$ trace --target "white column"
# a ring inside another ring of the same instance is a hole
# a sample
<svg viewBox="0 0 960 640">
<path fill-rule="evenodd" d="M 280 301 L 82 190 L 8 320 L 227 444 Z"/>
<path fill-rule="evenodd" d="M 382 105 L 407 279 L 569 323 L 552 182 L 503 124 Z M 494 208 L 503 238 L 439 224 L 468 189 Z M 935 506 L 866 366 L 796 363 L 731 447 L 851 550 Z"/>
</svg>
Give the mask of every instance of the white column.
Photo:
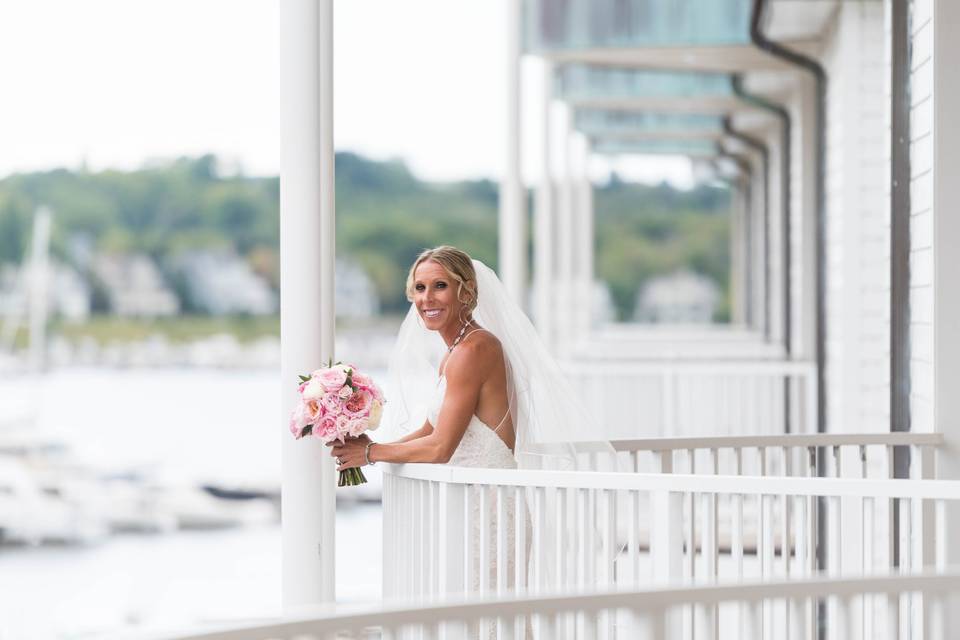
<svg viewBox="0 0 960 640">
<path fill-rule="evenodd" d="M 507 45 L 506 64 L 507 97 L 506 104 L 506 151 L 504 173 L 500 188 L 498 237 L 499 243 L 499 264 L 500 276 L 509 294 L 522 309 L 526 307 L 527 255 L 527 240 L 526 207 L 520 169 L 521 155 L 520 120 L 521 93 L 520 78 L 520 17 L 521 5 L 520 0 L 505 0 L 507 17 L 506 34 Z"/>
<path fill-rule="evenodd" d="M 960 55 L 960 3 L 928 1 L 914 4 L 913 26 L 926 24 L 925 18 L 932 14 L 932 23 L 922 28 L 933 33 L 914 33 L 914 52 L 918 48 L 920 36 L 932 38 L 932 57 L 921 67 L 915 68 L 914 87 L 918 87 L 926 74 L 932 78 L 932 105 L 926 108 L 921 105 L 914 107 L 913 129 L 932 124 L 929 140 L 911 130 L 913 156 L 932 154 L 932 182 L 918 159 L 913 161 L 911 171 L 915 188 L 928 191 L 914 196 L 912 206 L 915 212 L 923 211 L 926 204 L 932 205 L 932 301 L 920 296 L 911 299 L 912 360 L 915 372 L 922 367 L 921 341 L 925 341 L 924 319 L 932 310 L 933 337 L 932 354 L 934 364 L 933 415 L 935 430 L 944 434 L 947 444 L 938 450 L 938 477 L 960 480 L 960 395 L 957 391 L 960 378 L 960 290 L 957 286 L 957 276 L 960 272 L 960 251 L 955 250 L 960 242 L 960 182 L 955 175 L 960 162 L 960 129 L 957 125 L 956 114 L 960 113 L 960 76 L 956 71 L 956 61 Z M 948 503 L 946 544 L 947 564 L 960 564 L 960 546 L 952 543 L 960 537 L 960 508 L 954 503 Z M 928 411 L 919 392 L 925 380 L 914 379 L 912 384 L 917 402 L 911 409 L 913 424 L 920 422 L 916 414 Z M 911 235 L 911 243 L 922 247 L 928 238 L 918 227 Z M 960 610 L 952 606 L 948 608 L 951 629 L 960 623 Z M 913 266 L 911 287 L 930 276 Z M 917 249 L 912 257 L 911 265 L 921 262 L 923 250 Z"/>
<path fill-rule="evenodd" d="M 752 254 L 751 259 L 752 270 L 751 279 L 752 289 L 750 293 L 752 301 L 753 319 L 753 329 L 759 334 L 763 334 L 765 327 L 765 310 L 766 300 L 764 294 L 764 286 L 767 265 L 765 259 L 764 230 L 764 216 L 765 210 L 768 205 L 764 200 L 764 167 L 763 158 L 760 153 L 750 152 L 750 162 L 752 167 L 751 192 L 752 205 L 750 209 L 751 221 L 750 225 Z"/>
<path fill-rule="evenodd" d="M 555 347 L 555 328 L 553 302 L 553 288 L 555 255 L 554 248 L 554 199 L 551 160 L 551 108 L 553 85 L 553 66 L 548 60 L 543 62 L 543 91 L 541 109 L 541 180 L 536 192 L 534 217 L 535 235 L 534 250 L 536 294 L 535 309 L 536 322 L 542 338 L 549 347 Z"/>
<path fill-rule="evenodd" d="M 733 180 L 730 184 L 730 276 L 729 280 L 730 296 L 730 321 L 732 325 L 741 326 L 745 324 L 745 293 L 743 285 L 744 269 L 744 200 L 742 190 L 739 181 Z"/>
<path fill-rule="evenodd" d="M 768 146 L 769 176 L 769 200 L 767 204 L 769 224 L 768 236 L 770 263 L 769 268 L 770 288 L 769 292 L 770 298 L 770 338 L 775 343 L 783 343 L 783 303 L 782 268 L 783 234 L 782 221 L 783 199 L 782 178 L 783 174 L 781 140 L 779 131 L 774 129 L 764 138 Z"/>
<path fill-rule="evenodd" d="M 792 324 L 794 353 L 798 359 L 816 359 L 816 269 L 817 257 L 816 248 L 817 228 L 816 171 L 817 165 L 816 148 L 816 90 L 814 81 L 807 73 L 797 75 L 797 89 L 791 110 L 793 136 L 792 149 L 794 156 L 792 177 L 794 184 L 792 191 L 794 202 L 792 213 L 794 220 L 791 237 L 794 245 L 792 250 L 793 268 L 792 292 L 795 299 Z"/>
<path fill-rule="evenodd" d="M 575 323 L 574 318 L 574 266 L 576 261 L 575 252 L 575 182 L 573 153 L 572 109 L 564 105 L 561 124 L 559 128 L 560 174 L 558 181 L 557 219 L 558 223 L 557 244 L 557 256 L 558 274 L 555 298 L 558 330 L 558 346 L 563 350 L 569 349 L 572 340 Z"/>
<path fill-rule="evenodd" d="M 335 600 L 334 550 L 335 466 L 319 440 L 293 440 L 288 429 L 289 416 L 294 404 L 297 375 L 312 370 L 334 355 L 334 169 L 332 99 L 332 0 L 285 0 L 279 4 L 282 129 L 282 147 L 280 193 L 281 293 L 281 396 L 280 435 L 282 442 L 282 603 L 285 611 Z"/>
<path fill-rule="evenodd" d="M 584 136 L 580 136 L 578 149 L 579 163 L 577 181 L 577 213 L 578 219 L 577 232 L 578 258 L 577 277 L 579 284 L 578 306 L 576 310 L 578 317 L 577 338 L 586 337 L 591 328 L 593 279 L 594 241 L 593 187 L 589 175 L 589 161 L 590 151 L 589 142 Z"/>
</svg>

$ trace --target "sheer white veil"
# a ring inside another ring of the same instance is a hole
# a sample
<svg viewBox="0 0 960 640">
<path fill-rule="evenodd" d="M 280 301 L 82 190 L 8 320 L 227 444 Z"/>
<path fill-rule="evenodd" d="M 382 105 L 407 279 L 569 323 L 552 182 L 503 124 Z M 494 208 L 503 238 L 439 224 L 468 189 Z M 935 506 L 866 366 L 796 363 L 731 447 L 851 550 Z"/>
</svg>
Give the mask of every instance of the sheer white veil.
<svg viewBox="0 0 960 640">
<path fill-rule="evenodd" d="M 499 339 L 505 357 L 510 410 L 516 436 L 514 454 L 520 468 L 550 468 L 571 469 L 577 466 L 577 450 L 571 443 L 588 441 L 595 442 L 599 431 L 591 421 L 582 399 L 582 394 L 573 388 L 525 314 L 511 298 L 495 273 L 479 260 L 473 260 L 476 276 L 478 301 L 473 314 L 474 321 Z M 400 437 L 421 427 L 436 389 L 439 364 L 447 348 L 438 333 L 426 329 L 412 304 L 400 330 L 390 364 L 390 372 L 394 387 L 394 397 L 388 399 L 384 423 L 391 435 Z M 603 451 L 614 452 L 611 446 Z"/>
</svg>

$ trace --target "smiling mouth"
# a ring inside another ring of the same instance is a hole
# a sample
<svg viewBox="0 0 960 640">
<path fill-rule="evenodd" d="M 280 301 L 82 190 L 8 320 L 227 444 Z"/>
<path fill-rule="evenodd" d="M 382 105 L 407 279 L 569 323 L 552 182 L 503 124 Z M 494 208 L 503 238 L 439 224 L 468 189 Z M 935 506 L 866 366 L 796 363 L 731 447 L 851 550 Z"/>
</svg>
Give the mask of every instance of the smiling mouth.
<svg viewBox="0 0 960 640">
<path fill-rule="evenodd" d="M 425 310 L 424 313 L 424 317 L 427 318 L 431 318 L 429 319 L 435 318 L 439 316 L 441 312 L 441 310 Z"/>
</svg>

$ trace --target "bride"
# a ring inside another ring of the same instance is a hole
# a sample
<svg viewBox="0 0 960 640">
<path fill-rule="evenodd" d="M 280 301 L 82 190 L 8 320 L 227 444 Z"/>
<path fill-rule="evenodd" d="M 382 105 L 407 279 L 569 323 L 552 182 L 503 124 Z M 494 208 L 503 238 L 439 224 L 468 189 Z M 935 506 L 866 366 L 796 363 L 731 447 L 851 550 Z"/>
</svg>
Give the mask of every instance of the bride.
<svg viewBox="0 0 960 640">
<path fill-rule="evenodd" d="M 433 463 L 504 469 L 525 468 L 573 469 L 577 464 L 572 442 L 596 439 L 579 395 L 573 391 L 526 316 L 514 302 L 492 270 L 455 247 L 443 246 L 421 252 L 409 270 L 406 291 L 412 305 L 401 327 L 390 366 L 395 393 L 388 400 L 384 424 L 404 435 L 392 442 L 375 442 L 364 436 L 331 445 L 340 470 L 376 463 Z M 471 590 L 475 592 L 480 588 L 479 547 L 481 534 L 493 541 L 498 527 L 496 490 L 491 486 L 486 496 L 489 530 L 480 532 L 479 489 L 474 489 L 469 547 L 473 565 Z M 487 586 L 494 584 L 498 572 L 506 571 L 510 587 L 514 579 L 515 499 L 511 491 L 504 500 L 507 548 L 501 563 L 492 549 L 487 573 Z M 529 531 L 529 516 L 524 508 L 520 525 Z"/>
<path fill-rule="evenodd" d="M 484 292 L 478 288 L 476 267 L 467 254 L 453 247 L 444 246 L 422 252 L 412 266 L 407 279 L 406 294 L 413 304 L 398 341 L 398 352 L 392 368 L 397 380 L 410 382 L 410 365 L 429 353 L 402 355 L 402 351 L 412 349 L 414 329 L 422 328 L 437 333 L 444 342 L 445 352 L 434 375 L 435 397 L 426 418 L 420 427 L 394 442 L 376 443 L 365 436 L 334 445 L 331 452 L 339 461 L 338 470 L 380 462 L 409 463 L 447 463 L 461 466 L 511 468 L 517 467 L 514 455 L 516 436 L 511 408 L 506 359 L 501 341 L 473 315 Z M 401 404 L 413 404 L 405 390 L 401 382 Z M 410 359 L 407 364 L 396 361 Z"/>
</svg>

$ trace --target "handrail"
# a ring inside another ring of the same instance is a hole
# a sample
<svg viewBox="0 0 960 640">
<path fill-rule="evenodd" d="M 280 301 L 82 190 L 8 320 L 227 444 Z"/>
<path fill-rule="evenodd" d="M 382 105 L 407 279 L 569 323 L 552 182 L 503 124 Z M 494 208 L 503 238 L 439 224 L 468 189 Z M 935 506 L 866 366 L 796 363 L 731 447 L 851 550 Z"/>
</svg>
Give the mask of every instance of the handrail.
<svg viewBox="0 0 960 640">
<path fill-rule="evenodd" d="M 801 374 L 812 374 L 815 369 L 815 363 L 811 361 L 759 360 L 754 359 L 746 360 L 714 359 L 688 360 L 659 359 L 653 358 L 626 362 L 618 361 L 583 360 L 578 358 L 576 362 L 561 361 L 561 367 L 582 375 L 608 374 L 629 375 L 639 374 L 662 375 L 668 373 L 698 373 L 716 375 L 751 375 L 760 373 Z"/>
<path fill-rule="evenodd" d="M 782 496 L 892 498 L 913 498 L 929 500 L 960 500 L 960 480 L 913 480 L 772 476 L 746 476 L 570 471 L 497 469 L 428 464 L 385 464 L 384 473 L 404 478 L 461 485 L 507 486 L 514 487 L 548 487 L 572 489 L 617 490 L 634 490 L 648 492 L 715 494 L 732 494 Z"/>
<path fill-rule="evenodd" d="M 942 433 L 884 432 L 856 434 L 799 434 L 731 436 L 682 437 L 649 438 L 575 442 L 568 445 L 546 444 L 533 446 L 530 452 L 543 453 L 568 451 L 571 446 L 577 453 L 588 453 L 609 452 L 611 447 L 617 452 L 744 448 L 781 448 L 853 446 L 942 446 L 945 441 Z"/>
<path fill-rule="evenodd" d="M 549 616 L 574 611 L 594 614 L 613 609 L 627 609 L 652 615 L 668 607 L 680 605 L 716 605 L 728 602 L 758 602 L 783 599 L 840 598 L 866 594 L 895 594 L 912 592 L 935 594 L 960 590 L 960 570 L 954 569 L 943 573 L 925 572 L 906 575 L 889 574 L 847 578 L 818 577 L 785 581 L 747 581 L 728 584 L 641 589 L 624 589 L 542 595 L 514 595 L 453 600 L 439 603 L 384 604 L 345 612 L 319 608 L 313 613 L 305 613 L 276 622 L 220 628 L 204 632 L 158 636 L 171 640 L 262 640 L 266 638 L 291 638 L 301 635 L 334 633 L 338 631 L 377 627 L 398 628 L 405 625 L 433 625 L 445 622 L 537 615 Z"/>
</svg>

